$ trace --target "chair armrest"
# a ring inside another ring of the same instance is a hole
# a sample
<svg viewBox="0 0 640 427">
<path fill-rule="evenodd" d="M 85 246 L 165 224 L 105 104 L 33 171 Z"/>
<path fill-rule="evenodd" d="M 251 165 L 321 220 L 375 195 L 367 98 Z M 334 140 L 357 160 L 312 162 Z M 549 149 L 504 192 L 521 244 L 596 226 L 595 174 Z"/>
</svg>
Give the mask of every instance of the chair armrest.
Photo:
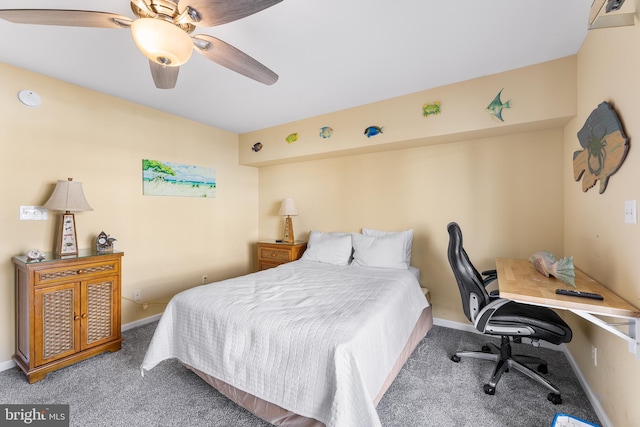
<svg viewBox="0 0 640 427">
<path fill-rule="evenodd" d="M 481 273 L 482 276 L 486 276 L 484 279 L 485 284 L 489 283 L 489 282 L 497 279 L 497 270 L 493 269 L 494 270 L 486 270 Z"/>
<path fill-rule="evenodd" d="M 497 286 L 497 270 L 486 270 L 481 273 L 482 276 L 486 276 L 483 279 L 483 284 L 486 289 L 487 287 L 495 282 L 496 282 L 494 288 L 490 292 L 488 289 L 489 296 L 491 300 L 499 298 L 499 290 Z"/>
</svg>

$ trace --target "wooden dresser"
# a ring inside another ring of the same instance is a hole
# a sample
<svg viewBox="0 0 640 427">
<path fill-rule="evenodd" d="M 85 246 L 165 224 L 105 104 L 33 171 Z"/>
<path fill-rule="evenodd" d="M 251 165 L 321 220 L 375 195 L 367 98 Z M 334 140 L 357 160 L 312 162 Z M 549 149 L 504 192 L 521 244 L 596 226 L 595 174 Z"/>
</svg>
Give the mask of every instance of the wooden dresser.
<svg viewBox="0 0 640 427">
<path fill-rule="evenodd" d="M 16 348 L 14 358 L 18 366 L 26 375 L 30 384 L 42 379 L 50 372 L 106 351 L 118 351 L 121 347 L 121 264 L 122 252 L 99 254 L 88 251 L 77 256 L 60 258 L 48 253 L 45 260 L 38 262 L 28 261 L 25 255 L 12 258 L 15 265 L 16 325 Z"/>
<path fill-rule="evenodd" d="M 299 259 L 305 251 L 307 244 L 306 242 L 296 242 L 292 244 L 269 241 L 258 242 L 258 270 L 264 270 L 270 268 L 276 267 L 279 265 Z"/>
</svg>

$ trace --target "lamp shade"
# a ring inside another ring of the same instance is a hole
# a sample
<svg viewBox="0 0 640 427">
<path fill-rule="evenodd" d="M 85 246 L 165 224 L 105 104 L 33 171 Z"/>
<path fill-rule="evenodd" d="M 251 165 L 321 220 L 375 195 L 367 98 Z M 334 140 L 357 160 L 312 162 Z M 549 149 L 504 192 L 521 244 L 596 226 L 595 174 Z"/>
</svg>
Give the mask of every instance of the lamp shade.
<svg viewBox="0 0 640 427">
<path fill-rule="evenodd" d="M 162 19 L 150 18 L 141 18 L 134 21 L 131 26 L 132 35 L 139 50 L 150 60 L 161 65 L 170 66 L 180 66 L 188 61 L 193 51 L 193 42 L 190 36 L 183 30 L 177 26 L 169 22 Z"/>
<path fill-rule="evenodd" d="M 298 212 L 293 199 L 289 198 L 283 200 L 280 209 L 278 213 L 278 215 L 285 216 L 294 216 L 298 215 Z"/>
<path fill-rule="evenodd" d="M 58 180 L 55 188 L 52 194 L 48 200 L 44 205 L 47 209 L 62 211 L 89 211 L 93 210 L 87 201 L 84 195 L 81 182 L 74 181 L 70 178 L 66 181 Z"/>
</svg>

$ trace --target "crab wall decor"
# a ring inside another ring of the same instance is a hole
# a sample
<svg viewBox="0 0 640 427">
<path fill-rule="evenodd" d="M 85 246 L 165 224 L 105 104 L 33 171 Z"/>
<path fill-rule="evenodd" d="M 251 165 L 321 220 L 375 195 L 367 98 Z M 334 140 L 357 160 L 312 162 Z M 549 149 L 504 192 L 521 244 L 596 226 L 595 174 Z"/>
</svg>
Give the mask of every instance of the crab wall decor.
<svg viewBox="0 0 640 427">
<path fill-rule="evenodd" d="M 606 189 L 609 179 L 621 166 L 626 156 L 629 146 L 629 140 L 625 135 L 617 115 L 608 102 L 602 102 L 596 109 L 591 112 L 584 125 L 576 134 L 583 149 L 573 153 L 573 162 L 574 180 L 579 181 L 582 177 L 582 190 L 585 192 L 596 184 L 596 181 L 600 180 L 600 186 L 599 193 L 602 194 Z"/>
</svg>

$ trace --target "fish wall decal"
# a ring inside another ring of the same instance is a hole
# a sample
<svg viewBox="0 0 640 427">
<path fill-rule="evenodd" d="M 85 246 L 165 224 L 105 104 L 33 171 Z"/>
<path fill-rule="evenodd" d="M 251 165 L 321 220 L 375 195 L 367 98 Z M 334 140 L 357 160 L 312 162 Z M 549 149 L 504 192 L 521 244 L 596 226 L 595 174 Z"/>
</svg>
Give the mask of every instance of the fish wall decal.
<svg viewBox="0 0 640 427">
<path fill-rule="evenodd" d="M 290 144 L 298 140 L 298 133 L 293 133 L 289 135 L 288 135 L 285 139 L 288 144 Z"/>
<path fill-rule="evenodd" d="M 251 147 L 252 151 L 256 152 L 260 151 L 263 147 L 263 144 L 261 142 L 257 142 Z"/>
<path fill-rule="evenodd" d="M 617 115 L 608 102 L 602 102 L 589 116 L 577 134 L 582 150 L 573 152 L 573 162 L 574 178 L 577 182 L 582 178 L 582 189 L 584 193 L 600 179 L 600 186 L 599 193 L 602 194 L 606 189 L 610 177 L 620 168 L 626 157 L 629 147 L 629 140 L 626 136 Z"/>
<path fill-rule="evenodd" d="M 326 139 L 332 136 L 333 132 L 333 130 L 331 127 L 325 126 L 321 128 L 320 129 L 319 136 L 324 139 Z"/>
<path fill-rule="evenodd" d="M 511 108 L 510 101 L 505 102 L 507 103 L 502 103 L 501 98 L 501 94 L 504 89 L 501 89 L 491 103 L 487 106 L 486 110 L 491 116 L 496 118 L 504 122 L 502 116 L 502 112 L 504 108 Z"/>
<path fill-rule="evenodd" d="M 364 135 L 365 135 L 369 138 L 377 135 L 383 133 L 383 129 L 382 127 L 374 126 L 368 126 L 364 131 Z"/>
</svg>

